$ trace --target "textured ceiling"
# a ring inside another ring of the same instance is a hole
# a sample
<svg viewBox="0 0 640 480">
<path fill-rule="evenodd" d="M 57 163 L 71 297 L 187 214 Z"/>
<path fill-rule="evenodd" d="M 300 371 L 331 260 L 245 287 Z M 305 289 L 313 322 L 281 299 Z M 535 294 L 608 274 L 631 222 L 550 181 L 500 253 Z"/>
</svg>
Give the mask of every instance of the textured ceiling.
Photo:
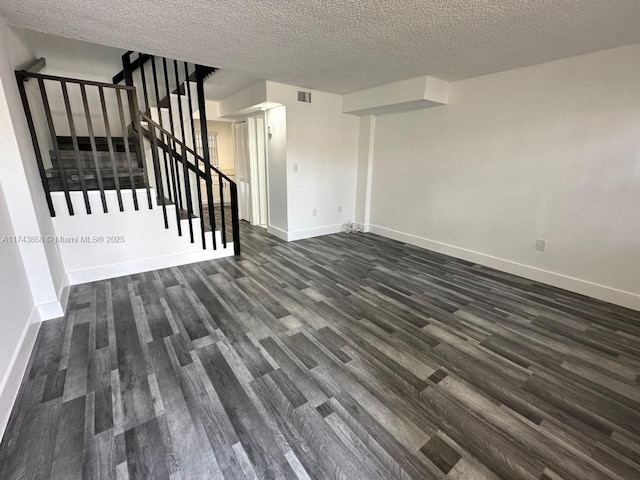
<svg viewBox="0 0 640 480">
<path fill-rule="evenodd" d="M 0 0 L 0 13 L 9 24 L 106 45 L 143 51 L 215 66 L 260 79 L 266 79 L 339 93 L 343 93 L 425 74 L 448 80 L 455 80 L 547 61 L 627 44 L 640 42 L 640 0 L 271 0 Z"/>
</svg>

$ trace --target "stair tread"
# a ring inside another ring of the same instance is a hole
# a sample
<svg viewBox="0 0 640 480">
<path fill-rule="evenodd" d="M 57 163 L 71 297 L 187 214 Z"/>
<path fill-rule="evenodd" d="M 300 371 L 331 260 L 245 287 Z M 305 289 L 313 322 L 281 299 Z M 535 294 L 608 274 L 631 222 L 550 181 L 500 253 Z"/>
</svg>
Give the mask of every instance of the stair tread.
<svg viewBox="0 0 640 480">
<path fill-rule="evenodd" d="M 116 166 L 116 172 L 120 173 L 124 173 L 128 174 L 129 170 L 128 166 Z M 78 173 L 80 169 L 76 168 L 68 168 L 64 168 L 65 173 L 73 172 L 74 173 Z M 113 173 L 113 167 L 101 167 L 99 172 L 109 172 Z M 59 173 L 59 169 L 56 166 L 45 169 L 46 172 L 52 172 Z M 86 173 L 96 172 L 95 167 L 84 168 L 83 166 L 83 171 Z M 132 166 L 131 171 L 135 173 L 143 173 L 143 169 L 136 167 Z"/>
<path fill-rule="evenodd" d="M 58 177 L 53 179 L 48 179 L 48 185 L 51 192 L 59 192 L 64 191 L 62 183 Z M 66 183 L 69 191 L 82 191 L 82 186 L 78 180 L 70 180 L 68 179 Z M 85 188 L 89 191 L 99 191 L 99 186 L 96 179 L 89 179 L 85 181 Z M 121 190 L 131 190 L 131 183 L 129 177 L 124 177 L 119 180 L 119 186 Z M 112 177 L 111 179 L 103 179 L 103 190 L 115 190 L 115 182 Z M 135 181 L 135 185 L 136 189 L 146 188 L 146 183 L 141 179 Z"/>
<path fill-rule="evenodd" d="M 79 154 L 80 158 L 87 159 L 94 159 L 94 154 L 98 156 L 98 158 L 111 158 L 111 152 L 99 150 L 95 152 L 91 150 L 79 150 Z M 70 149 L 60 149 L 59 153 L 62 159 L 77 158 L 76 150 Z M 113 152 L 114 158 L 121 159 L 126 159 L 126 152 L 115 151 Z M 50 150 L 51 158 L 56 158 L 55 150 Z M 134 156 L 131 152 L 129 156 Z"/>
<path fill-rule="evenodd" d="M 166 206 L 174 205 L 173 201 L 167 198 L 158 197 L 157 200 L 158 205 L 160 208 L 163 204 Z M 189 218 L 187 210 L 183 209 L 179 209 L 179 212 L 181 220 L 185 220 Z M 212 231 L 211 226 L 206 223 L 205 222 L 204 229 L 207 233 L 208 232 Z M 200 220 L 200 217 L 192 213 L 191 217 L 193 221 L 194 220 Z M 217 228 L 216 231 L 220 231 Z"/>
<path fill-rule="evenodd" d="M 133 169 L 131 173 L 127 170 L 118 169 L 116 176 L 112 169 L 100 169 L 100 176 L 103 181 L 106 180 L 113 179 L 117 176 L 119 178 L 128 178 L 131 176 L 138 178 L 144 176 L 144 172 L 140 169 Z M 80 174 L 78 170 L 73 170 L 65 169 L 65 177 L 69 183 L 69 181 L 79 181 L 80 177 Z M 46 177 L 51 180 L 60 180 L 60 172 L 56 169 L 46 169 Z M 97 179 L 98 175 L 97 175 L 94 170 L 88 172 L 84 171 L 84 181 Z"/>
<path fill-rule="evenodd" d="M 68 136 L 58 136 L 57 139 L 60 151 L 73 151 L 74 147 L 72 137 Z M 76 137 L 79 149 L 82 152 L 91 152 L 92 149 L 90 137 L 86 136 L 79 137 Z M 108 152 L 108 141 L 107 137 L 94 137 L 96 148 L 99 152 Z M 124 142 L 124 137 L 112 137 L 113 146 L 114 146 L 117 153 L 125 153 Z M 134 152 L 136 147 L 136 139 L 128 136 L 130 151 Z"/>
</svg>

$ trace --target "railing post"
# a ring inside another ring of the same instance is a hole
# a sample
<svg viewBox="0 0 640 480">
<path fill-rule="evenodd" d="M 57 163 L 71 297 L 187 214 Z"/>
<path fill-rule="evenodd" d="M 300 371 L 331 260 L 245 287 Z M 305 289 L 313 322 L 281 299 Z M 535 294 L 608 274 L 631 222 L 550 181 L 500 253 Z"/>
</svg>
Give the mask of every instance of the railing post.
<svg viewBox="0 0 640 480">
<path fill-rule="evenodd" d="M 237 184 L 230 181 L 231 208 L 232 218 L 232 233 L 234 245 L 234 255 L 238 256 L 241 252 L 240 249 L 239 222 L 238 209 L 238 205 Z"/>
<path fill-rule="evenodd" d="M 214 211 L 213 192 L 211 176 L 211 169 L 210 154 L 208 146 L 208 134 L 205 103 L 204 89 L 203 85 L 204 81 L 204 75 L 202 67 L 196 64 L 196 74 L 197 96 L 202 141 L 203 155 L 205 165 L 208 208 L 213 237 L 213 248 L 217 248 L 215 235 L 216 227 L 216 223 Z"/>
<path fill-rule="evenodd" d="M 131 64 L 131 60 L 130 56 L 132 52 L 128 52 L 122 55 L 122 59 L 124 79 L 127 86 L 134 87 L 133 74 L 133 70 Z M 127 91 L 128 102 L 132 120 L 139 115 L 137 97 L 137 93 L 135 89 L 131 89 Z M 140 151 L 136 147 L 136 158 L 139 168 L 144 168 L 144 152 Z M 139 126 L 134 119 L 134 128 Z M 128 140 L 128 134 L 127 136 L 124 131 L 123 134 Z"/>
<path fill-rule="evenodd" d="M 148 165 L 144 158 L 144 144 L 142 128 L 142 121 L 137 101 L 137 98 L 134 93 L 133 100 L 134 98 L 134 110 L 130 111 L 131 117 L 138 139 L 138 141 L 133 143 L 137 146 L 136 151 L 140 150 L 140 155 L 142 158 L 142 167 L 144 179 L 146 187 L 149 209 L 153 208 L 148 170 Z"/>
<path fill-rule="evenodd" d="M 191 85 L 190 85 L 188 64 L 184 61 L 185 75 L 185 93 L 188 97 L 189 115 L 192 138 L 192 143 L 194 154 L 194 164 L 198 173 L 200 167 L 197 155 L 196 141 L 193 110 Z M 196 175 L 196 186 L 200 219 L 202 247 L 206 249 L 205 227 L 202 204 L 201 180 L 199 175 Z"/>
<path fill-rule="evenodd" d="M 35 152 L 36 160 L 40 174 L 41 180 L 46 197 L 47 204 L 51 217 L 55 217 L 56 215 L 51 196 L 50 189 L 44 166 L 36 131 L 24 83 L 25 79 L 20 72 L 16 72 L 16 79 L 27 122 Z"/>
</svg>

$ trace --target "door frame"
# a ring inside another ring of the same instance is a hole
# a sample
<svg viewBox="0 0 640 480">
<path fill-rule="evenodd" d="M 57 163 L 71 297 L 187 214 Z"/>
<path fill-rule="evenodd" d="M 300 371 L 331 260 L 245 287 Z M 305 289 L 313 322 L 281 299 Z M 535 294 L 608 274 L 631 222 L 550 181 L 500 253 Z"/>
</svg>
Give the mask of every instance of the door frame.
<svg viewBox="0 0 640 480">
<path fill-rule="evenodd" d="M 249 221 L 250 224 L 265 227 L 269 224 L 268 161 L 267 136 L 267 124 L 265 112 L 261 111 L 246 117 L 240 121 L 233 123 L 234 152 L 236 167 L 236 179 L 238 187 L 240 218 Z M 239 155 L 239 146 L 236 131 L 236 125 L 246 123 L 246 143 L 244 147 L 244 155 Z M 241 159 L 245 159 L 245 165 L 241 165 Z M 245 183 L 240 182 L 248 182 L 248 191 Z"/>
</svg>

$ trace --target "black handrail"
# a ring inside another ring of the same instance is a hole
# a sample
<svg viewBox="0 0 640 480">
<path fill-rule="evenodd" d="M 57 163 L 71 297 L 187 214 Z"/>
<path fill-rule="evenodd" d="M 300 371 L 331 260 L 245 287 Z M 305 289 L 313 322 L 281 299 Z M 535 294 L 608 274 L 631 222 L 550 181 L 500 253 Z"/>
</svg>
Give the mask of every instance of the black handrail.
<svg viewBox="0 0 640 480">
<path fill-rule="evenodd" d="M 55 216 L 51 190 L 61 190 L 64 194 L 69 214 L 75 213 L 70 191 L 81 190 L 87 215 L 93 212 L 88 193 L 88 182 L 97 183 L 103 212 L 108 212 L 103 175 L 107 173 L 115 187 L 119 210 L 124 211 L 122 189 L 131 189 L 134 200 L 134 209 L 138 209 L 136 186 L 130 158 L 131 153 L 126 127 L 127 123 L 136 124 L 138 116 L 134 107 L 125 114 L 123 102 L 119 101 L 121 92 L 135 95 L 135 87 L 114 85 L 108 83 L 37 73 L 32 71 L 20 70 L 15 73 L 35 152 L 38 167 L 51 215 Z M 61 119 L 54 119 L 49 94 L 61 94 L 64 106 Z M 44 111 L 46 121 L 41 131 L 32 118 L 32 105 L 38 110 Z M 28 79 L 36 79 L 39 95 L 27 96 L 25 83 Z M 124 144 L 124 154 L 116 151 L 114 129 L 122 129 L 122 140 Z M 127 188 L 119 181 L 125 167 L 129 170 L 126 175 L 131 183 Z M 89 92 L 98 98 L 98 108 L 90 109 Z M 113 110 L 116 102 L 106 102 L 106 92 L 117 97 L 117 113 Z M 79 128 L 86 131 L 87 137 L 80 148 Z M 70 137 L 58 137 L 60 129 L 68 129 Z M 51 162 L 43 157 L 46 151 L 51 157 Z M 103 132 L 104 137 L 96 135 L 96 128 Z M 140 154 L 140 147 L 136 147 L 136 153 Z M 126 155 L 126 166 L 124 162 L 122 155 Z M 154 208 L 150 200 L 148 208 Z M 140 165 L 145 176 L 144 165 Z M 145 186 L 149 192 L 148 181 Z M 122 162 L 119 169 L 118 162 Z"/>
<path fill-rule="evenodd" d="M 168 154 L 173 165 L 181 164 L 183 171 L 195 174 L 197 181 L 204 180 L 210 183 L 212 178 L 206 172 L 201 170 L 198 165 L 203 159 L 195 151 L 188 147 L 180 140 L 147 115 L 140 112 L 139 116 L 142 121 L 147 123 L 147 127 L 140 124 L 141 132 L 151 141 L 154 166 L 154 171 L 157 177 L 161 176 L 160 159 L 157 148 Z M 232 223 L 232 231 L 235 255 L 240 255 L 239 230 L 239 220 L 237 214 L 237 191 L 236 184 L 223 174 L 219 173 L 219 182 L 225 179 L 229 182 L 231 193 Z M 187 193 L 185 199 L 187 206 L 187 212 L 191 232 L 193 227 L 191 223 L 193 210 L 189 179 L 185 174 L 184 182 Z M 210 215 L 209 219 L 213 236 L 213 248 L 217 249 L 215 238 L 216 225 L 214 220 Z M 200 221 L 204 233 L 204 220 L 202 216 L 202 199 L 198 194 L 198 209 L 201 215 Z M 223 221 L 220 227 L 223 240 L 223 249 L 226 244 L 226 226 Z M 174 201 L 176 208 L 176 221 L 181 221 L 178 202 Z M 165 227 L 168 228 L 165 203 L 163 203 L 165 222 Z M 221 197 L 221 217 L 223 218 L 224 205 Z M 187 159 L 190 154 L 193 158 L 193 163 Z M 156 181 L 161 188 L 162 179 Z M 202 241 L 205 248 L 205 240 L 203 235 Z M 193 235 L 190 242 L 194 242 Z M 175 147 L 180 147 L 181 152 Z M 175 181 L 175 176 L 171 179 Z"/>
<path fill-rule="evenodd" d="M 203 86 L 204 78 L 217 69 L 162 58 L 158 73 L 154 55 L 140 54 L 132 59 L 133 51 L 123 55 L 123 70 L 113 78 L 114 84 L 38 73 L 24 69 L 15 72 L 50 213 L 55 216 L 51 189 L 63 191 L 70 216 L 75 213 L 70 194 L 71 190 L 81 190 L 87 213 L 92 211 L 87 190 L 98 188 L 103 211 L 107 214 L 108 208 L 105 192 L 115 186 L 119 210 L 124 211 L 122 189 L 132 189 L 134 209 L 139 210 L 136 182 L 144 183 L 150 209 L 154 208 L 145 155 L 145 137 L 150 141 L 151 157 L 158 203 L 162 203 L 165 225 L 168 229 L 167 203 L 175 203 L 178 234 L 182 234 L 181 220 L 186 213 L 189 223 L 190 241 L 194 242 L 193 217 L 199 213 L 202 230 L 202 245 L 205 249 L 205 224 L 206 212 L 211 225 L 213 249 L 216 249 L 216 213 L 220 215 L 223 249 L 226 245 L 225 202 L 224 188 L 228 184 L 230 192 L 234 253 L 240 255 L 237 184 L 210 162 Z M 53 84 L 61 90 L 70 137 L 58 137 L 60 131 L 68 128 L 54 121 L 48 94 Z M 40 124 L 34 122 L 29 101 L 39 101 L 46 115 L 48 133 L 39 132 Z M 32 99 L 26 94 L 25 81 L 37 78 L 39 98 Z M 193 101 L 200 111 L 200 132 L 195 132 Z M 144 109 L 138 106 L 138 91 L 134 83 L 142 81 Z M 159 116 L 156 122 L 151 115 L 150 97 L 156 104 Z M 219 199 L 214 200 L 213 183 L 216 174 L 219 182 Z M 90 107 L 89 95 L 94 93 L 99 97 L 98 108 Z M 195 141 L 197 133 L 202 135 L 202 153 L 198 153 Z M 169 112 L 168 126 L 163 125 L 163 112 Z M 43 158 L 45 150 L 52 156 L 52 163 Z M 78 137 L 80 130 L 86 130 L 88 137 Z M 126 92 L 128 102 L 122 101 L 121 92 Z M 206 186 L 206 199 L 201 186 L 202 180 Z M 147 82 L 151 77 L 153 81 L 149 90 Z M 159 85 L 165 95 L 161 100 Z M 191 185 L 194 180 L 198 186 L 195 190 Z M 122 138 L 115 132 L 122 129 Z M 74 111 L 73 105 L 79 105 L 80 109 Z M 188 102 L 188 110 L 182 103 Z"/>
<path fill-rule="evenodd" d="M 139 115 L 143 121 L 148 122 L 165 135 L 171 137 L 171 141 L 175 143 L 186 150 L 186 152 L 194 156 L 199 162 L 204 162 L 203 156 L 201 156 L 191 148 L 171 134 L 172 133 L 165 129 L 159 124 L 152 119 L 146 114 L 140 112 Z M 217 174 L 225 180 L 231 183 L 236 183 L 222 172 L 213 166 L 210 168 Z M 198 169 L 203 178 L 206 178 L 206 173 L 205 173 Z M 196 168 L 192 166 L 194 169 Z"/>
<path fill-rule="evenodd" d="M 44 80 L 48 80 L 85 85 L 86 86 L 93 86 L 118 89 L 135 91 L 135 87 L 126 85 L 119 85 L 102 82 L 78 79 L 75 78 L 58 76 L 46 74 L 37 73 L 24 70 L 20 70 L 15 73 L 20 79 L 31 78 L 38 78 Z"/>
<path fill-rule="evenodd" d="M 130 64 L 131 68 L 134 70 L 140 67 L 145 63 L 152 58 L 152 55 L 142 54 L 135 60 Z M 126 75 L 125 73 L 125 69 L 124 69 L 118 73 L 112 79 L 113 84 L 118 84 L 125 80 Z M 125 55 L 129 57 L 134 51 L 128 51 L 122 56 L 124 57 Z"/>
</svg>

